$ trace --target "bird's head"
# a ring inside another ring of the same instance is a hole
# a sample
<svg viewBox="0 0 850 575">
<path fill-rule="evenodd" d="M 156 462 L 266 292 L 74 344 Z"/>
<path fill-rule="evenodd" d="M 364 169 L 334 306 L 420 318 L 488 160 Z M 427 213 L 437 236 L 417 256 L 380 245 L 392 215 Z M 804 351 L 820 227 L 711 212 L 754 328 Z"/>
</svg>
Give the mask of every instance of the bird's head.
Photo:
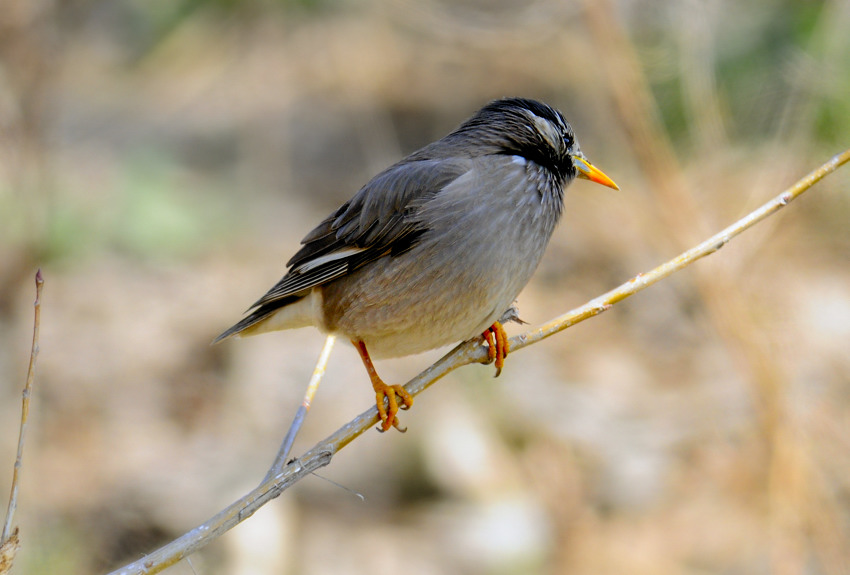
<svg viewBox="0 0 850 575">
<path fill-rule="evenodd" d="M 613 181 L 585 158 L 570 125 L 559 111 L 539 101 L 519 98 L 495 100 L 484 107 L 462 125 L 455 133 L 460 137 L 473 140 L 493 153 L 516 155 L 548 169 L 562 183 L 568 182 L 577 177 L 589 180 L 615 189 L 619 189 Z"/>
</svg>

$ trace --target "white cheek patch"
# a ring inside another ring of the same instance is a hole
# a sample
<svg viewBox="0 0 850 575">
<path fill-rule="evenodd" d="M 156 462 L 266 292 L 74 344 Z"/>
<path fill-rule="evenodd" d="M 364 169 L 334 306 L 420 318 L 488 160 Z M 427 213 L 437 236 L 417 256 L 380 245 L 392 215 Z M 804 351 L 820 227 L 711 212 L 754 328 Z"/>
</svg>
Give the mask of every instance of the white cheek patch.
<svg viewBox="0 0 850 575">
<path fill-rule="evenodd" d="M 537 132 L 541 135 L 547 144 L 554 150 L 561 151 L 564 145 L 563 140 L 559 132 L 551 122 L 533 114 L 529 115 L 535 127 Z"/>
<path fill-rule="evenodd" d="M 559 133 L 549 121 L 541 119 L 538 119 L 537 125 L 538 129 L 543 136 L 548 145 L 552 147 L 556 151 L 561 149 L 562 145 L 562 140 Z"/>
<path fill-rule="evenodd" d="M 512 163 L 521 166 L 525 166 L 527 163 L 526 159 L 520 156 L 515 155 L 511 157 L 511 159 Z"/>
</svg>

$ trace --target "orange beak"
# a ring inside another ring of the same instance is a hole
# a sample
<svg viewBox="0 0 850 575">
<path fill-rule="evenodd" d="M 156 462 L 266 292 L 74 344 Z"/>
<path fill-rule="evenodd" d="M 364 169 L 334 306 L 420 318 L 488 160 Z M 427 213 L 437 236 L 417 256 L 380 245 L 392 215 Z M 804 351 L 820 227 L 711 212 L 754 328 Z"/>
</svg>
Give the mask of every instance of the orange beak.
<svg viewBox="0 0 850 575">
<path fill-rule="evenodd" d="M 578 170 L 577 177 L 584 179 L 618 190 L 619 188 L 614 181 L 584 158 L 574 155 L 570 157 L 573 161 L 574 167 Z"/>
</svg>

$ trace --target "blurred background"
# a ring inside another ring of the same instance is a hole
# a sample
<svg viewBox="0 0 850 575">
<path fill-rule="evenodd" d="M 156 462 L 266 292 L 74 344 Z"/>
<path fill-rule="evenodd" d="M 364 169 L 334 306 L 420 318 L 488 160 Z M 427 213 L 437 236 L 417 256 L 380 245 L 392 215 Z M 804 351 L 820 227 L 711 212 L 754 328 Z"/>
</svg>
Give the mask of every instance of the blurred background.
<svg viewBox="0 0 850 575">
<path fill-rule="evenodd" d="M 18 514 L 23 546 L 14 573 L 102 573 L 143 555 L 200 523 L 257 484 L 270 464 L 305 388 L 324 337 L 310 329 L 208 345 L 281 276 L 301 237 L 381 169 L 452 129 L 488 100 L 504 96 L 536 97 L 560 108 L 573 125 L 586 155 L 621 186 L 621 193 L 576 181 L 566 196 L 566 213 L 537 274 L 518 301 L 522 319 L 537 325 L 678 254 L 743 215 L 850 145 L 850 3 L 845 0 L 528 1 L 442 0 L 2 0 L 0 11 L 0 495 L 8 494 L 32 327 L 33 276 L 40 265 L 45 275 L 39 360 Z M 465 366 L 419 397 L 402 419 L 408 433 L 368 433 L 342 451 L 320 475 L 303 481 L 239 527 L 167 573 L 230 574 L 845 574 L 850 569 L 850 172 L 846 167 L 783 211 L 710 257 L 595 318 L 510 357 L 499 380 L 491 367 Z M 371 405 L 374 396 L 353 347 L 340 342 L 294 453 L 299 454 Z M 442 351 L 377 364 L 386 381 L 404 382 L 440 356 Z"/>
</svg>

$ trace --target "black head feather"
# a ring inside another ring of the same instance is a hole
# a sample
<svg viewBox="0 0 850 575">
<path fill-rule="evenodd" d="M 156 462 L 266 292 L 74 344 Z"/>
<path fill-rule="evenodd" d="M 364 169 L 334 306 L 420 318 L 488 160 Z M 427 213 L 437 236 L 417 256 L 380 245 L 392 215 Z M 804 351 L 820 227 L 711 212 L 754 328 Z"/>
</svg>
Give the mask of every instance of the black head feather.
<svg viewBox="0 0 850 575">
<path fill-rule="evenodd" d="M 508 98 L 494 101 L 488 104 L 443 140 L 444 143 L 452 143 L 454 148 L 460 146 L 486 153 L 495 153 L 520 156 L 550 170 L 560 183 L 575 177 L 576 173 L 570 155 L 582 155 L 571 126 L 559 111 L 539 101 L 520 98 Z"/>
</svg>

